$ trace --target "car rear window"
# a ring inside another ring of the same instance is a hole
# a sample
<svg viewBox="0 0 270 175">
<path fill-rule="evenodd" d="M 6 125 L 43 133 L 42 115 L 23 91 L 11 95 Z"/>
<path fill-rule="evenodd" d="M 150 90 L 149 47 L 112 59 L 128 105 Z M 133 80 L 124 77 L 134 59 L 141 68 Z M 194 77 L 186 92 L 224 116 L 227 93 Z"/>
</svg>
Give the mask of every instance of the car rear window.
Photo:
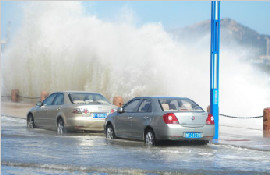
<svg viewBox="0 0 270 175">
<path fill-rule="evenodd" d="M 70 100 L 73 104 L 110 104 L 109 102 L 105 97 L 100 94 L 90 93 L 71 93 L 68 95 Z"/>
<path fill-rule="evenodd" d="M 203 111 L 203 109 L 197 104 L 193 101 L 188 99 L 160 99 L 159 102 L 162 110 L 165 111 Z"/>
</svg>

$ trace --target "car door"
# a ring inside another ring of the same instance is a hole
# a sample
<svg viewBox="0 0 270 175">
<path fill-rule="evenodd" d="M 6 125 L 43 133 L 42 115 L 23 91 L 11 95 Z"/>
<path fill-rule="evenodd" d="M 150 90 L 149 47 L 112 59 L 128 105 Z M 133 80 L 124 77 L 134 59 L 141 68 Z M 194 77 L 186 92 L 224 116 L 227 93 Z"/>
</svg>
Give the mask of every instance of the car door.
<svg viewBox="0 0 270 175">
<path fill-rule="evenodd" d="M 34 117 L 35 123 L 38 127 L 43 127 L 44 126 L 43 121 L 43 116 L 41 115 L 45 115 L 45 110 L 47 110 L 43 107 L 45 106 L 38 106 L 35 113 Z"/>
<path fill-rule="evenodd" d="M 58 113 L 61 109 L 64 103 L 64 94 L 62 93 L 57 93 L 55 97 L 53 103 L 52 101 L 52 105 L 48 105 L 47 107 L 48 111 L 47 109 L 46 119 L 48 123 L 48 128 L 52 129 L 56 129 L 56 117 Z"/>
<path fill-rule="evenodd" d="M 143 137 L 145 125 L 148 124 L 152 114 L 152 104 L 150 99 L 143 99 L 139 107 L 137 112 L 135 113 L 134 114 L 132 120 L 132 134 L 135 138 L 140 139 L 144 138 Z"/>
<path fill-rule="evenodd" d="M 43 101 L 43 105 L 40 108 L 40 113 L 39 117 L 40 123 L 41 126 L 46 128 L 50 128 L 50 121 L 48 120 L 49 116 L 48 118 L 48 112 L 49 108 L 53 105 L 54 100 L 57 95 L 58 94 L 54 93 L 52 94 Z"/>
<path fill-rule="evenodd" d="M 128 138 L 132 137 L 131 131 L 132 125 L 132 115 L 134 112 L 134 111 L 138 109 L 138 106 L 140 102 L 140 99 L 133 99 L 135 100 L 131 100 L 128 104 L 123 107 L 124 112 L 123 113 L 119 113 L 116 117 L 115 122 L 115 130 L 117 135 L 121 137 Z"/>
</svg>

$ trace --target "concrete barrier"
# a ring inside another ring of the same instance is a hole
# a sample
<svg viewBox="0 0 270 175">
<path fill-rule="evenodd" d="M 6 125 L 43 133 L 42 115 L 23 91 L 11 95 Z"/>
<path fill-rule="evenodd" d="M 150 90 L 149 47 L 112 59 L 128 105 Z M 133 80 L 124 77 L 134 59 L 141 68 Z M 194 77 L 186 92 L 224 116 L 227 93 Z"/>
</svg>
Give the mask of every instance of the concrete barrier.
<svg viewBox="0 0 270 175">
<path fill-rule="evenodd" d="M 270 137 L 270 107 L 266 108 L 263 110 L 263 136 L 266 137 Z"/>
<path fill-rule="evenodd" d="M 40 96 L 40 100 L 41 102 L 46 98 L 50 95 L 49 94 L 47 91 L 42 91 Z"/>
<path fill-rule="evenodd" d="M 18 102 L 19 100 L 19 90 L 17 89 L 12 89 L 11 92 L 11 101 L 14 102 Z"/>
<path fill-rule="evenodd" d="M 113 104 L 119 107 L 121 107 L 124 103 L 123 98 L 119 96 L 118 97 L 114 97 L 113 100 Z"/>
</svg>

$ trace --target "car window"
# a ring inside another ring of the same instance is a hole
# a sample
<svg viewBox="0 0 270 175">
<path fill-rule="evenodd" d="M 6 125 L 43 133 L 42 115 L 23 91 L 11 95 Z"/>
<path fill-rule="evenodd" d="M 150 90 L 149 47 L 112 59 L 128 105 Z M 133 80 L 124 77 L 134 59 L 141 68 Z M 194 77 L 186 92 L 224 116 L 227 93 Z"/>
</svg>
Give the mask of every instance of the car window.
<svg viewBox="0 0 270 175">
<path fill-rule="evenodd" d="M 110 104 L 109 102 L 105 97 L 100 94 L 92 93 L 72 93 L 68 95 L 70 100 L 73 104 Z"/>
<path fill-rule="evenodd" d="M 43 104 L 46 105 L 52 105 L 55 98 L 57 94 L 53 93 L 55 94 L 52 94 L 43 101 Z"/>
<path fill-rule="evenodd" d="M 130 102 L 126 105 L 125 104 L 124 111 L 127 112 L 135 112 L 137 109 L 137 107 L 140 101 L 141 100 L 138 99 L 134 100 Z"/>
<path fill-rule="evenodd" d="M 62 93 L 58 93 L 53 103 L 53 105 L 63 105 L 64 103 L 64 94 Z"/>
<path fill-rule="evenodd" d="M 159 102 L 163 111 L 203 111 L 203 109 L 197 104 L 193 101 L 189 99 L 160 99 Z"/>
<path fill-rule="evenodd" d="M 143 100 L 139 108 L 138 112 L 152 112 L 152 110 L 151 101 L 149 100 Z"/>
</svg>

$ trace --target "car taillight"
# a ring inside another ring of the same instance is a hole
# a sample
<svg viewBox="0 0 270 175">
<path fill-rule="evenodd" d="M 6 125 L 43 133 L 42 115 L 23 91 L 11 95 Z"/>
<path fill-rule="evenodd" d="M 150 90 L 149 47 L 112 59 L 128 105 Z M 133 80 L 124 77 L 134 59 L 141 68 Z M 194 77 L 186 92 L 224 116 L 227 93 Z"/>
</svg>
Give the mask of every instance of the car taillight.
<svg viewBox="0 0 270 175">
<path fill-rule="evenodd" d="M 113 109 L 112 108 L 110 113 L 114 113 L 116 111 Z"/>
<path fill-rule="evenodd" d="M 89 113 L 88 109 L 84 108 L 86 109 L 80 108 L 77 108 L 73 109 L 72 113 L 77 114 L 85 114 Z"/>
<path fill-rule="evenodd" d="M 176 118 L 175 114 L 171 113 L 168 113 L 163 115 L 163 119 L 166 124 L 179 124 L 177 117 Z"/>
<path fill-rule="evenodd" d="M 214 118 L 212 114 L 208 114 L 208 116 L 206 122 L 207 125 L 214 125 Z"/>
</svg>

